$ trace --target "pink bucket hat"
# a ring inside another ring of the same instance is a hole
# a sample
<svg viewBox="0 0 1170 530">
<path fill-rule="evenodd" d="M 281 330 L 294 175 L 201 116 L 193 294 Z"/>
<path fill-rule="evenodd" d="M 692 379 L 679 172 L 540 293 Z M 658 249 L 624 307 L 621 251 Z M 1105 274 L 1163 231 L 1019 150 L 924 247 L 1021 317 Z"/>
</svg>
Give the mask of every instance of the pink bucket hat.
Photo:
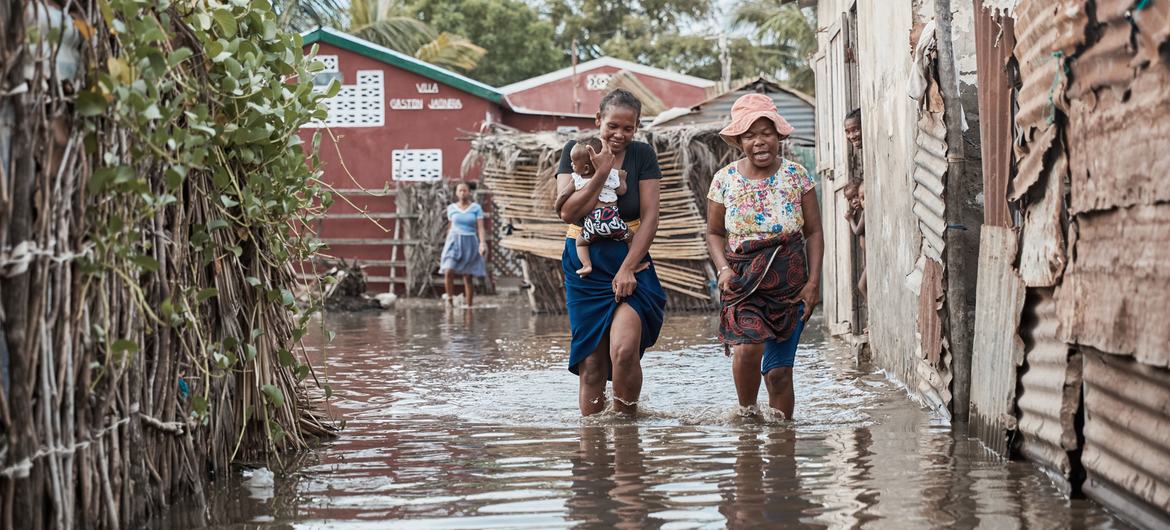
<svg viewBox="0 0 1170 530">
<path fill-rule="evenodd" d="M 764 94 L 753 93 L 741 96 L 736 100 L 731 109 L 731 123 L 721 130 L 719 134 L 729 145 L 738 148 L 739 144 L 737 138 L 749 129 L 759 118 L 766 118 L 772 121 L 778 133 L 782 136 L 787 137 L 795 130 L 778 112 L 772 98 Z"/>
</svg>

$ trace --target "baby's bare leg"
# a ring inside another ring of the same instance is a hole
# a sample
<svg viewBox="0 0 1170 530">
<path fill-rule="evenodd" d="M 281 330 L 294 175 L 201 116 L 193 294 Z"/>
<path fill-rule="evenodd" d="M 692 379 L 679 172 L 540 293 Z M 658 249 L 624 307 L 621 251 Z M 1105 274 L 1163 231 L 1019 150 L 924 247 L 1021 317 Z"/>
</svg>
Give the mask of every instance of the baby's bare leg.
<svg viewBox="0 0 1170 530">
<path fill-rule="evenodd" d="M 575 272 L 580 276 L 585 278 L 592 270 L 591 260 L 589 250 L 589 243 L 582 234 L 576 240 L 576 250 L 579 258 L 583 266 Z"/>
</svg>

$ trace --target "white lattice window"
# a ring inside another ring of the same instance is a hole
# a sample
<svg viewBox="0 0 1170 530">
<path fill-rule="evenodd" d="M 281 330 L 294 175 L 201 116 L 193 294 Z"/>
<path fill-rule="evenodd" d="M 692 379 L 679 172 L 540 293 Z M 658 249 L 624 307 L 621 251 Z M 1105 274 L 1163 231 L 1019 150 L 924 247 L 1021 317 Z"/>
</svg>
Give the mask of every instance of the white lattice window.
<svg viewBox="0 0 1170 530">
<path fill-rule="evenodd" d="M 434 181 L 442 179 L 442 149 L 404 149 L 392 151 L 392 178 L 396 181 Z"/>
<path fill-rule="evenodd" d="M 587 89 L 597 91 L 604 90 L 607 88 L 612 76 L 611 74 L 592 74 L 587 76 Z"/>
<path fill-rule="evenodd" d="M 357 81 L 355 85 L 343 85 L 337 95 L 323 101 L 328 110 L 328 118 L 323 122 L 312 122 L 304 127 L 316 128 L 325 126 L 332 127 L 379 127 L 385 125 L 385 103 L 384 99 L 385 87 L 383 70 L 358 70 Z"/>
<path fill-rule="evenodd" d="M 324 65 L 324 69 L 315 74 L 312 81 L 315 87 L 326 88 L 332 81 L 336 80 L 341 83 L 344 83 L 339 67 L 338 55 L 320 55 L 316 58 Z"/>
</svg>

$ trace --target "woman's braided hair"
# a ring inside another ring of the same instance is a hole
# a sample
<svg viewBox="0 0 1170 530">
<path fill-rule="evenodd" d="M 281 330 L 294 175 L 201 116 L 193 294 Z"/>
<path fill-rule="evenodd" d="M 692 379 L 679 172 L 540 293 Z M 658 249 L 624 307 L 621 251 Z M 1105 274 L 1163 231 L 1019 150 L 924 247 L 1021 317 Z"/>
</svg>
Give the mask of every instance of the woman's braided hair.
<svg viewBox="0 0 1170 530">
<path fill-rule="evenodd" d="M 639 99 L 630 92 L 626 90 L 618 88 L 609 92 L 600 100 L 599 111 L 603 116 L 610 107 L 619 106 L 623 106 L 631 109 L 635 111 L 636 117 L 640 119 L 642 105 Z"/>
</svg>

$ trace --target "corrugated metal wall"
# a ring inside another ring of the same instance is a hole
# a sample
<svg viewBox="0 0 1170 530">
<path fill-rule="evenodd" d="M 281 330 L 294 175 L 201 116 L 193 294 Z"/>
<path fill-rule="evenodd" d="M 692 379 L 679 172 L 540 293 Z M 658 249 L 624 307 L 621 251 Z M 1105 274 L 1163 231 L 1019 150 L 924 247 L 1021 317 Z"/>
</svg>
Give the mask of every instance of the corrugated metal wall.
<svg viewBox="0 0 1170 530">
<path fill-rule="evenodd" d="M 1141 363 L 1122 356 L 1106 354 L 1087 347 L 1084 351 L 1085 417 L 1085 449 L 1081 459 L 1090 477 L 1084 487 L 1088 493 L 1126 513 L 1130 519 L 1144 526 L 1155 527 L 1168 524 L 1170 509 L 1170 456 L 1167 452 L 1166 433 L 1170 431 L 1170 402 L 1165 399 L 1166 389 L 1170 387 L 1170 372 Z"/>
<path fill-rule="evenodd" d="M 934 65 L 936 52 L 934 45 L 918 47 L 918 53 L 925 53 L 927 58 L 917 60 L 915 66 L 926 83 L 924 92 L 918 96 L 918 116 L 912 177 L 914 182 L 912 211 L 917 219 L 922 242 L 915 273 L 921 277 L 918 308 L 919 355 L 916 368 L 918 393 L 931 408 L 948 417 L 951 398 L 951 356 L 946 340 L 944 305 L 946 301 L 944 249 L 947 225 L 945 203 L 943 197 L 948 166 L 947 128 L 944 118 L 944 102 Z M 933 39 L 933 35 L 922 35 L 923 39 Z"/>
<path fill-rule="evenodd" d="M 1141 526 L 1170 526 L 1170 320 L 1170 172 L 1170 72 L 1165 51 L 1170 40 L 1170 2 L 1114 0 L 1020 0 L 1015 7 L 1016 55 L 1021 81 L 1013 137 L 1018 170 L 1006 190 L 1022 211 L 1018 271 L 1029 290 L 1018 328 L 1026 350 L 1016 407 L 1021 452 L 1047 469 L 1071 490 L 1078 488 L 1083 468 L 1085 492 Z M 998 193 L 997 170 L 1004 161 L 985 153 L 988 193 Z M 989 86 L 984 98 L 992 105 L 1002 103 L 1001 86 Z M 996 206 L 988 200 L 988 222 L 1003 222 Z M 1010 315 L 1013 310 L 1006 305 L 991 309 Z M 980 84 L 998 83 L 996 76 L 988 76 Z"/>
<path fill-rule="evenodd" d="M 1079 355 L 1070 355 L 1070 346 L 1059 338 L 1055 303 L 1051 289 L 1031 289 L 1020 319 L 1019 335 L 1025 344 L 1025 360 L 1019 380 L 1020 395 L 1016 404 L 1018 409 L 1019 449 L 1029 458 L 1044 467 L 1066 492 L 1071 491 L 1072 485 L 1069 481 L 1074 467 L 1068 453 L 1079 449 L 1075 421 L 1080 402 L 1082 369 Z"/>
<path fill-rule="evenodd" d="M 1015 44 L 1014 23 L 1010 17 L 998 15 L 995 8 L 986 8 L 981 5 L 982 0 L 974 0 L 976 13 L 975 21 L 978 70 L 979 74 L 979 106 L 984 185 L 984 225 L 1007 227 L 1012 226 L 1007 197 L 1007 187 L 1012 175 L 1012 117 L 1013 89 L 1010 72 L 1015 68 L 1013 52 Z"/>
</svg>

